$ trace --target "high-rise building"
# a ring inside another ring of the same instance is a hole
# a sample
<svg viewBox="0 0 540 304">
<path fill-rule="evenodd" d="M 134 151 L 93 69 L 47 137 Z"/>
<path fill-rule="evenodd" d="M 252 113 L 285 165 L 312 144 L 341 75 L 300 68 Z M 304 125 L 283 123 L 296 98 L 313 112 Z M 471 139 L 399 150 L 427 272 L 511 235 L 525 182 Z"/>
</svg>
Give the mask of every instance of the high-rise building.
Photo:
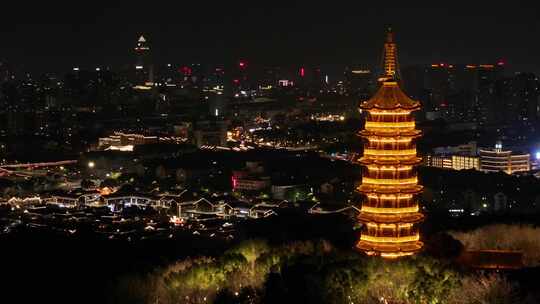
<svg viewBox="0 0 540 304">
<path fill-rule="evenodd" d="M 455 84 L 454 82 L 456 66 L 449 64 L 441 63 L 439 64 L 433 64 L 426 68 L 425 88 L 429 90 L 430 94 L 430 102 L 435 108 L 442 107 L 448 107 L 448 96 L 455 91 Z"/>
<path fill-rule="evenodd" d="M 346 87 L 349 94 L 362 99 L 366 99 L 372 95 L 375 84 L 375 80 L 372 72 L 369 68 L 365 67 L 357 66 L 351 67 L 346 67 L 345 74 Z"/>
<path fill-rule="evenodd" d="M 365 126 L 360 135 L 365 139 L 364 156 L 358 161 L 364 166 L 362 182 L 357 191 L 367 196 L 362 204 L 359 219 L 363 226 L 361 237 L 356 247 L 369 255 L 378 255 L 389 258 L 411 255 L 423 248 L 417 224 L 425 218 L 419 209 L 418 197 L 423 188 L 418 183 L 417 174 L 414 169 L 421 161 L 417 154 L 414 139 L 420 136 L 421 132 L 415 128 L 415 122 L 412 113 L 420 108 L 420 103 L 409 98 L 401 90 L 398 84 L 397 59 L 397 48 L 391 31 L 389 30 L 384 48 L 384 75 L 380 76 L 381 85 L 376 94 L 368 100 L 363 102 L 360 107 L 367 112 Z"/>
<path fill-rule="evenodd" d="M 495 85 L 498 80 L 502 79 L 504 70 L 504 63 L 500 62 L 496 64 L 473 64 L 461 65 L 445 63 L 436 63 L 426 66 L 415 66 L 404 68 L 403 81 L 405 91 L 422 102 L 426 117 L 440 117 L 449 121 L 475 121 L 492 123 L 498 120 L 497 115 L 501 116 L 504 111 L 496 97 L 497 89 Z"/>
<path fill-rule="evenodd" d="M 144 66 L 149 63 L 147 61 L 149 55 L 150 49 L 148 45 L 147 46 L 147 41 L 145 37 L 141 35 L 138 40 L 135 49 L 137 59 L 136 60 L 136 64 L 139 66 Z"/>
<path fill-rule="evenodd" d="M 417 100 L 421 101 L 423 106 L 422 109 L 424 111 L 432 111 L 433 107 L 429 103 L 429 93 L 425 86 L 426 70 L 425 66 L 421 65 L 413 65 L 402 68 L 402 84 L 404 92 L 409 96 Z"/>
<path fill-rule="evenodd" d="M 540 109 L 540 82 L 534 74 L 530 73 L 519 73 L 513 77 L 501 79 L 496 82 L 494 88 L 494 102 L 497 107 L 493 109 L 495 117 L 499 120 L 495 122 L 510 123 L 517 121 L 529 121 L 534 122 L 539 119 Z"/>
<path fill-rule="evenodd" d="M 146 38 L 142 34 L 138 40 L 135 48 L 134 49 L 136 58 L 135 67 L 135 79 L 136 85 L 140 86 L 151 85 L 154 81 L 154 76 L 153 65 L 150 59 L 150 47 L 148 46 Z"/>
<path fill-rule="evenodd" d="M 503 104 L 497 100 L 495 86 L 497 81 L 503 77 L 504 65 L 501 61 L 499 64 L 466 65 L 463 74 L 463 84 L 465 92 L 472 90 L 472 99 L 469 105 L 473 108 L 478 109 L 478 113 L 476 113 L 480 122 L 491 123 L 498 123 L 502 120 L 500 117 L 504 110 Z"/>
</svg>

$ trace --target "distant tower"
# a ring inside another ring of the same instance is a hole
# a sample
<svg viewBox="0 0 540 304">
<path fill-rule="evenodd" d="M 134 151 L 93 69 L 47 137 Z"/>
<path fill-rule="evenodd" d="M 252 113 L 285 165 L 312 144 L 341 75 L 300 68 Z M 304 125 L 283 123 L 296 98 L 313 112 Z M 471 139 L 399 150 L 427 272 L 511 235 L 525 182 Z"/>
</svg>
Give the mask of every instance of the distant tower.
<svg viewBox="0 0 540 304">
<path fill-rule="evenodd" d="M 141 35 L 138 40 L 135 50 L 137 58 L 137 62 L 135 63 L 139 66 L 143 66 L 144 67 L 147 63 L 147 59 L 150 49 L 147 44 L 147 42 L 146 38 L 142 35 Z"/>
<path fill-rule="evenodd" d="M 369 255 L 379 255 L 383 257 L 392 258 L 413 254 L 423 247 L 417 225 L 424 217 L 419 208 L 418 197 L 422 190 L 422 186 L 418 185 L 417 174 L 414 167 L 422 161 L 417 155 L 414 139 L 420 136 L 421 132 L 415 128 L 415 122 L 411 112 L 420 109 L 420 103 L 409 98 L 401 90 L 398 84 L 399 75 L 397 57 L 397 50 L 392 32 L 389 31 L 386 38 L 383 61 L 384 73 L 380 78 L 381 86 L 374 96 L 359 106 L 367 112 L 365 128 L 359 133 L 365 140 L 363 157 L 358 161 L 364 166 L 362 183 L 357 190 L 366 196 L 362 204 L 359 220 L 363 225 L 362 235 L 356 247 Z"/>
<path fill-rule="evenodd" d="M 135 67 L 137 84 L 141 84 L 143 85 L 148 82 L 153 83 L 153 66 L 150 61 L 150 47 L 148 46 L 146 38 L 142 34 L 138 39 L 135 49 L 134 47 L 136 58 L 136 62 Z"/>
</svg>

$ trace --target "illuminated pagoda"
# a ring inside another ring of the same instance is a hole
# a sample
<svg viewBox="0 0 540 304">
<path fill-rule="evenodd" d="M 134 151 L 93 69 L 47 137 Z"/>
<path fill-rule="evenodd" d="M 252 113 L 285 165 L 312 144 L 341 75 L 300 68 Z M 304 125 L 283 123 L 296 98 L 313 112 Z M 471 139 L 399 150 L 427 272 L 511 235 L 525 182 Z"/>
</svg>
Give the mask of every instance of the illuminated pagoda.
<svg viewBox="0 0 540 304">
<path fill-rule="evenodd" d="M 366 197 L 362 204 L 359 219 L 363 227 L 360 240 L 357 244 L 357 248 L 369 255 L 378 255 L 389 258 L 412 255 L 423 247 L 417 225 L 424 217 L 419 208 L 418 197 L 423 188 L 418 183 L 417 174 L 414 167 L 422 161 L 417 155 L 414 139 L 420 136 L 421 132 L 415 128 L 415 123 L 412 112 L 420 108 L 420 103 L 411 99 L 403 93 L 398 84 L 399 74 L 396 45 L 394 41 L 393 33 L 389 29 L 383 51 L 383 59 L 384 75 L 379 79 L 381 86 L 374 96 L 361 104 L 360 108 L 367 112 L 365 126 L 359 135 L 365 140 L 363 157 L 358 161 L 364 166 L 362 184 L 356 189 Z"/>
</svg>

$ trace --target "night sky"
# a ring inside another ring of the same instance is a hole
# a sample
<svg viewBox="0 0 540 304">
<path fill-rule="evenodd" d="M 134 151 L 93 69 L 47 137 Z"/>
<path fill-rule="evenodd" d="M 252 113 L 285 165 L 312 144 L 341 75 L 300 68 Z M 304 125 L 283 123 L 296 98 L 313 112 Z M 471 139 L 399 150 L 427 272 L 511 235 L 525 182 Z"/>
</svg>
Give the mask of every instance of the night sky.
<svg viewBox="0 0 540 304">
<path fill-rule="evenodd" d="M 254 1 L 231 4 L 223 1 L 72 1 L 68 4 L 49 1 L 20 1 L 16 4 L 3 3 L 0 32 L 0 60 L 32 70 L 47 71 L 61 71 L 77 65 L 108 65 L 115 66 L 133 62 L 131 51 L 139 34 L 143 32 L 151 44 L 156 63 L 223 62 L 231 58 L 244 58 L 253 62 L 273 64 L 346 63 L 372 64 L 378 62 L 382 46 L 385 28 L 391 24 L 396 32 L 402 66 L 407 64 L 441 62 L 468 63 L 488 63 L 502 58 L 516 70 L 540 72 L 540 11 L 533 7 L 535 1 L 505 1 L 503 6 L 495 1 L 445 1 L 453 6 L 442 7 L 405 5 L 418 1 L 396 1 L 400 6 L 368 5 L 363 1 Z"/>
</svg>

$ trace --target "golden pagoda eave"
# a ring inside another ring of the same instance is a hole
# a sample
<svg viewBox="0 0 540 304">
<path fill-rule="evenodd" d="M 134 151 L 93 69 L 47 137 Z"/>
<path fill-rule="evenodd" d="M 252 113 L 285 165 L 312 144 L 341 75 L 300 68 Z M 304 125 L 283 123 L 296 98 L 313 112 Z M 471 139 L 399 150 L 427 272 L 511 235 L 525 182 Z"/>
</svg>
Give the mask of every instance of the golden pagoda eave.
<svg viewBox="0 0 540 304">
<path fill-rule="evenodd" d="M 408 97 L 400 88 L 396 81 L 391 80 L 389 81 L 384 81 L 379 89 L 372 98 L 360 104 L 360 108 L 364 110 L 379 110 L 392 111 L 401 110 L 412 111 L 420 109 L 421 105 L 420 102 L 414 100 Z"/>
<path fill-rule="evenodd" d="M 414 111 L 418 110 L 422 107 L 421 106 L 419 102 L 416 102 L 410 105 L 396 104 L 392 106 L 382 106 L 375 104 L 371 104 L 367 101 L 362 103 L 358 106 L 363 110 L 368 110 L 366 111 L 373 110 L 398 111 L 399 110 Z"/>
<path fill-rule="evenodd" d="M 419 212 L 413 213 L 395 214 L 391 214 L 377 213 L 379 214 L 365 212 L 361 212 L 357 218 L 366 223 L 370 223 L 370 222 L 374 223 L 395 224 L 414 224 L 422 222 L 425 218 L 425 216 Z"/>
</svg>

